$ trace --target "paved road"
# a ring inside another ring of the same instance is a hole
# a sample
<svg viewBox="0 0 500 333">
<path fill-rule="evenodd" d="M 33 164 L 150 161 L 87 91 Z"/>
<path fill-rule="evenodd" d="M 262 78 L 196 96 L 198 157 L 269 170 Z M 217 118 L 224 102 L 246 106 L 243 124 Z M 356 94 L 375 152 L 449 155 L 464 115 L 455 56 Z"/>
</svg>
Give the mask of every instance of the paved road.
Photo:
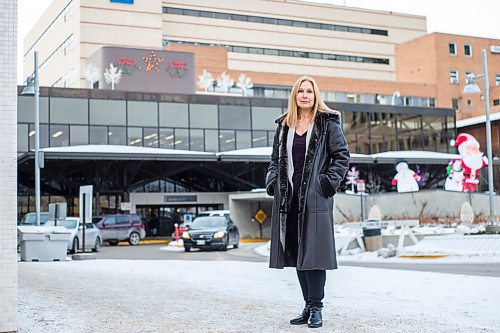
<svg viewBox="0 0 500 333">
<path fill-rule="evenodd" d="M 268 258 L 256 254 L 253 250 L 255 247 L 262 246 L 264 243 L 240 243 L 239 249 L 230 249 L 226 252 L 220 251 L 202 251 L 194 250 L 188 253 L 182 252 L 173 252 L 161 250 L 166 244 L 159 245 L 121 246 L 103 246 L 100 253 L 97 254 L 98 259 L 117 259 L 140 260 L 187 260 L 210 261 L 228 261 L 268 262 Z M 417 271 L 424 271 L 464 275 L 483 276 L 500 277 L 500 264 L 457 264 L 445 263 L 441 264 L 411 263 L 372 263 L 350 262 L 340 261 L 338 267 L 350 266 Z"/>
<path fill-rule="evenodd" d="M 257 255 L 252 251 L 256 247 L 261 246 L 265 243 L 240 243 L 239 249 L 234 249 L 230 248 L 226 251 L 200 251 L 195 249 L 188 253 L 184 252 L 175 252 L 167 251 L 160 249 L 166 246 L 166 244 L 159 245 L 119 246 L 103 246 L 97 256 L 98 259 L 121 259 L 144 260 L 190 260 L 213 261 L 223 261 L 227 260 L 257 262 L 267 262 L 268 258 Z"/>
</svg>

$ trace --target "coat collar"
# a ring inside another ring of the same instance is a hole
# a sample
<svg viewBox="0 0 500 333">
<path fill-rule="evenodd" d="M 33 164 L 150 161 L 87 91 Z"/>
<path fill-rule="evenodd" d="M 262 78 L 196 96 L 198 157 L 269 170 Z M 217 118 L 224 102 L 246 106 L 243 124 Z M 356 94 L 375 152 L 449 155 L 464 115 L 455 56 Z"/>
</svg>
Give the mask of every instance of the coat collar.
<svg viewBox="0 0 500 333">
<path fill-rule="evenodd" d="M 323 120 L 329 120 L 331 119 L 337 122 L 340 122 L 341 114 L 339 111 L 333 110 L 325 110 L 327 111 L 318 112 L 315 119 L 315 122 L 318 123 Z M 288 113 L 289 112 L 285 112 L 285 113 L 276 118 L 274 123 L 281 124 L 284 119 Z"/>
</svg>

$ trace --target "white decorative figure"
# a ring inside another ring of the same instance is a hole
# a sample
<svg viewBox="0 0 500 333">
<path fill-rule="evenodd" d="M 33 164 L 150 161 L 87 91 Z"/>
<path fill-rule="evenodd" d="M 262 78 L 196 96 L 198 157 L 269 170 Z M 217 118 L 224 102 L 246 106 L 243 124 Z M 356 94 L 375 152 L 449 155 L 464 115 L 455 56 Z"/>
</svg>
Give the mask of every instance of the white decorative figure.
<svg viewBox="0 0 500 333">
<path fill-rule="evenodd" d="M 100 78 L 100 72 L 99 68 L 94 65 L 90 63 L 85 66 L 85 67 L 83 72 L 84 76 L 89 83 L 91 89 L 93 88 L 94 82 L 98 81 Z"/>
<path fill-rule="evenodd" d="M 455 160 L 451 162 L 448 168 L 448 176 L 445 182 L 444 189 L 448 191 L 453 191 L 462 192 L 463 188 L 464 174 L 461 160 Z"/>
<path fill-rule="evenodd" d="M 239 77 L 236 85 L 243 91 L 243 96 L 247 96 L 246 95 L 247 90 L 249 90 L 253 88 L 253 83 L 252 83 L 250 78 L 246 77 L 242 72 Z"/>
<path fill-rule="evenodd" d="M 460 216 L 460 220 L 464 223 L 472 223 L 474 220 L 474 212 L 472 207 L 469 202 L 465 201 L 462 205 L 461 207 Z"/>
<path fill-rule="evenodd" d="M 419 187 L 416 178 L 419 176 L 412 170 L 411 170 L 406 162 L 399 162 L 396 167 L 397 174 L 395 176 L 392 180 L 392 185 L 397 185 L 397 192 L 412 192 L 419 191 Z"/>
<path fill-rule="evenodd" d="M 122 71 L 118 68 L 113 65 L 111 62 L 109 67 L 105 69 L 104 73 L 104 77 L 107 83 L 112 85 L 111 86 L 113 91 L 114 89 L 115 84 L 118 84 L 121 79 L 122 75 Z"/>
<path fill-rule="evenodd" d="M 346 179 L 347 179 L 346 183 L 347 185 L 351 184 L 351 189 L 353 193 L 354 191 L 354 186 L 359 178 L 359 171 L 357 171 L 355 167 L 352 167 L 347 173 Z"/>
<path fill-rule="evenodd" d="M 229 89 L 233 86 L 234 82 L 226 72 L 223 72 L 219 78 L 217 82 L 218 82 L 218 86 L 225 92 L 229 92 Z"/>
<path fill-rule="evenodd" d="M 198 86 L 204 89 L 205 92 L 207 92 L 209 88 L 213 86 L 213 82 L 214 80 L 212 74 L 204 69 L 203 68 L 202 76 L 201 74 L 198 78 Z"/>
</svg>

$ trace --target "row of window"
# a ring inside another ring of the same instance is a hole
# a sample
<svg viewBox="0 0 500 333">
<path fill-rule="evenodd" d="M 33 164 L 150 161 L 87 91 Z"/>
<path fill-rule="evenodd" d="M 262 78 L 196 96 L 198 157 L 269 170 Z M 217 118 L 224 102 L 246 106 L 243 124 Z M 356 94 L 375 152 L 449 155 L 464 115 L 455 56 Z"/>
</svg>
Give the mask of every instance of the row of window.
<svg viewBox="0 0 500 333">
<path fill-rule="evenodd" d="M 59 45 L 39 66 L 39 70 L 42 71 L 46 68 L 46 66 L 50 65 L 56 57 L 62 54 L 62 55 L 66 55 L 71 51 L 74 49 L 74 39 L 75 39 L 73 34 L 71 34 L 68 38 Z"/>
<path fill-rule="evenodd" d="M 448 45 L 449 54 L 452 56 L 457 56 L 458 53 L 457 44 L 453 42 L 450 42 Z M 470 44 L 464 44 L 463 50 L 464 54 L 464 56 L 468 57 L 472 57 L 472 45 Z"/>
<path fill-rule="evenodd" d="M 427 97 L 405 96 L 393 97 L 392 95 L 376 94 L 362 94 L 341 92 L 325 91 L 321 91 L 320 93 L 324 101 L 331 102 L 360 103 L 369 104 L 392 105 L 417 106 L 420 107 L 435 107 L 435 98 Z M 276 86 L 272 87 L 262 86 L 254 86 L 252 90 L 253 97 L 278 98 L 286 99 L 290 95 L 291 89 L 288 87 L 282 87 Z"/>
<path fill-rule="evenodd" d="M 58 22 L 66 22 L 73 13 L 74 11 L 74 2 L 70 1 L 56 17 L 49 25 L 32 46 L 28 50 L 24 55 L 24 60 L 31 56 L 32 51 L 39 49 L 40 44 L 42 43 L 46 36 L 50 34 L 50 33 L 54 28 Z"/>
<path fill-rule="evenodd" d="M 292 20 L 277 18 L 255 16 L 236 14 L 198 10 L 178 8 L 168 7 L 163 7 L 163 13 L 169 14 L 189 16 L 209 18 L 257 23 L 269 24 L 287 26 L 335 31 L 379 35 L 388 36 L 388 31 L 386 30 L 375 29 L 360 27 L 313 22 L 296 20 Z"/>
<path fill-rule="evenodd" d="M 274 130 L 236 130 L 201 128 L 150 127 L 128 126 L 83 125 L 44 123 L 40 124 L 40 148 L 94 144 L 101 145 L 121 145 L 199 151 L 219 152 L 256 147 L 267 147 L 272 145 Z M 408 114 L 351 112 L 343 112 L 343 126 L 344 132 L 353 152 L 367 154 L 393 150 L 412 150 L 419 149 L 444 152 L 450 152 L 449 142 L 455 135 L 454 125 L 455 119 L 450 116 L 427 116 Z M 33 123 L 19 122 L 18 127 L 18 153 L 33 150 L 34 146 L 35 128 Z"/>
<path fill-rule="evenodd" d="M 242 130 L 275 130 L 274 120 L 284 112 L 282 107 L 264 107 L 245 105 L 228 105 L 206 104 L 132 101 L 91 99 L 78 98 L 40 97 L 40 122 L 55 124 L 128 126 L 161 127 Z M 30 96 L 18 96 L 18 122 L 34 123 L 34 98 Z"/>
<path fill-rule="evenodd" d="M 459 71 L 457 70 L 450 70 L 450 83 L 452 84 L 456 84 L 458 85 L 460 81 L 459 78 Z M 495 85 L 498 86 L 500 85 L 500 74 L 496 74 L 495 79 Z M 466 79 L 468 75 L 472 74 L 472 72 L 467 72 L 469 71 L 465 72 L 464 80 Z"/>
<path fill-rule="evenodd" d="M 221 44 L 212 44 L 208 43 L 170 40 L 164 37 L 163 42 L 164 46 L 170 43 L 181 44 L 186 44 L 206 46 L 218 46 L 227 48 L 229 52 L 243 53 L 264 55 L 292 57 L 299 58 L 320 59 L 325 60 L 342 61 L 364 63 L 368 63 L 389 65 L 389 59 L 385 58 L 363 57 L 364 56 L 345 55 L 326 53 L 300 51 L 277 49 L 253 47 L 242 46 Z"/>
<path fill-rule="evenodd" d="M 219 152 L 258 147 L 272 146 L 274 131 L 225 130 L 207 129 L 169 128 L 145 127 L 101 126 L 68 125 L 54 124 L 40 124 L 40 148 L 95 144 L 93 145 L 122 145 L 157 148 L 198 151 Z M 26 152 L 34 149 L 35 128 L 33 123 L 18 123 L 18 152 Z"/>
<path fill-rule="evenodd" d="M 343 125 L 344 133 L 349 144 L 351 152 L 366 154 L 370 154 L 388 151 L 403 150 L 424 150 L 442 152 L 454 152 L 454 148 L 450 147 L 449 142 L 455 135 L 455 118 L 450 116 L 425 116 L 409 114 L 409 115 L 389 113 L 377 113 L 343 112 Z"/>
</svg>

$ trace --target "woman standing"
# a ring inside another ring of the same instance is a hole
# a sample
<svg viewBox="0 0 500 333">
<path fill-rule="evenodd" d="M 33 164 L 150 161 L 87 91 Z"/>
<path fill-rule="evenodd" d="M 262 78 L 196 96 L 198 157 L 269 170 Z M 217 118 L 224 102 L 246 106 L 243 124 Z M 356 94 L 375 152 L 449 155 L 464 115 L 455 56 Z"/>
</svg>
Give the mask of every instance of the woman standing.
<svg viewBox="0 0 500 333">
<path fill-rule="evenodd" d="M 294 325 L 305 324 L 312 328 L 322 327 L 321 309 L 327 270 L 337 268 L 333 220 L 333 198 L 348 168 L 349 162 L 349 153 L 347 144 L 341 128 L 339 112 L 329 109 L 322 100 L 317 84 L 311 77 L 303 76 L 294 83 L 288 103 L 288 111 L 276 120 L 278 125 L 274 139 L 271 161 L 266 178 L 266 189 L 268 194 L 274 197 L 272 213 L 270 268 L 295 267 L 305 303 L 305 307 L 300 315 L 289 322 Z"/>
</svg>

